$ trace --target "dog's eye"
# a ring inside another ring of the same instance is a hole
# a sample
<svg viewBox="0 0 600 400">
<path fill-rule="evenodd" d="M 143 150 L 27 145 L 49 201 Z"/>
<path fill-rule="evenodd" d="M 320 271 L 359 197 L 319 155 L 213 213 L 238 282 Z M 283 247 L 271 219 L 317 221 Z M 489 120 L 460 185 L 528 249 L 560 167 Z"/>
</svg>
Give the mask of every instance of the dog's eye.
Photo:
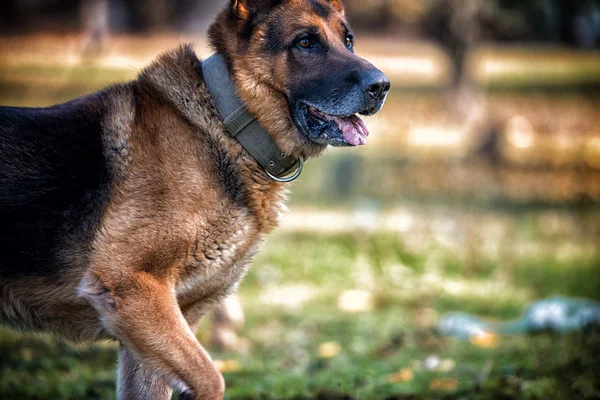
<svg viewBox="0 0 600 400">
<path fill-rule="evenodd" d="M 310 39 L 306 38 L 302 39 L 297 42 L 298 46 L 304 49 L 307 49 L 312 47 L 312 43 Z"/>
<path fill-rule="evenodd" d="M 353 47 L 353 38 L 350 36 L 346 36 L 345 40 L 345 44 L 348 49 L 352 49 Z"/>
</svg>

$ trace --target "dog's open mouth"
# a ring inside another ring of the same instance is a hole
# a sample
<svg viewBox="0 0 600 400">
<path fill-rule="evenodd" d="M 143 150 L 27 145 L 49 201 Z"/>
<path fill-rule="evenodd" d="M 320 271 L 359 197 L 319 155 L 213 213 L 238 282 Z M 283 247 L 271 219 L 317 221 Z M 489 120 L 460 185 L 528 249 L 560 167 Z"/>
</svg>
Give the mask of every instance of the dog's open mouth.
<svg viewBox="0 0 600 400">
<path fill-rule="evenodd" d="M 334 146 L 357 146 L 366 144 L 369 133 L 368 129 L 363 121 L 355 114 L 347 116 L 339 116 L 329 115 L 311 106 L 305 106 L 297 119 L 297 125 L 300 125 L 301 131 L 312 141 L 321 144 L 326 144 Z"/>
</svg>

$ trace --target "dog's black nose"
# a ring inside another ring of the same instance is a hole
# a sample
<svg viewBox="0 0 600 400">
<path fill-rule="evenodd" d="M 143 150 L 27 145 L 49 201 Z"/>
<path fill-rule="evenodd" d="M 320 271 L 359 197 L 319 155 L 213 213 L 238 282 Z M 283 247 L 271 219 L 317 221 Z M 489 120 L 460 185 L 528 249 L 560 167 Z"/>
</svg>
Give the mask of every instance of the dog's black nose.
<svg viewBox="0 0 600 400">
<path fill-rule="evenodd" d="M 375 100 L 380 101 L 384 99 L 386 95 L 390 88 L 391 84 L 389 80 L 384 76 L 384 78 L 370 85 L 367 90 L 369 95 Z"/>
<path fill-rule="evenodd" d="M 365 72 L 363 72 L 361 81 L 369 97 L 374 100 L 378 101 L 382 101 L 385 97 L 390 88 L 391 85 L 389 80 L 382 72 L 377 69 L 372 69 Z"/>
</svg>

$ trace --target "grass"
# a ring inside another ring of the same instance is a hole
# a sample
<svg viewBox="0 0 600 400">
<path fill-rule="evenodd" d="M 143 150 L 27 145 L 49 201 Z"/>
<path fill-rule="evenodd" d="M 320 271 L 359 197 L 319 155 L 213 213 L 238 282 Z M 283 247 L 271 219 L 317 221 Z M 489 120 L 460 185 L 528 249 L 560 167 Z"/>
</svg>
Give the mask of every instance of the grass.
<svg viewBox="0 0 600 400">
<path fill-rule="evenodd" d="M 498 260 L 487 260 L 481 265 L 464 268 L 452 253 L 439 250 L 417 253 L 409 250 L 395 234 L 355 232 L 331 235 L 304 233 L 276 234 L 269 239 L 239 291 L 248 320 L 239 334 L 252 342 L 251 352 L 245 355 L 223 351 L 207 346 L 214 359 L 229 360 L 226 376 L 228 399 L 340 399 L 475 398 L 530 399 L 599 398 L 600 379 L 594 371 L 600 364 L 600 333 L 574 333 L 562 336 L 549 335 L 501 337 L 497 343 L 479 345 L 437 336 L 433 328 L 438 315 L 451 310 L 467 311 L 489 318 L 508 319 L 517 317 L 527 301 L 556 294 L 596 298 L 600 295 L 598 274 L 599 254 L 582 255 L 575 266 L 553 259 L 514 259 L 512 268 L 501 267 Z M 103 343 L 80 347 L 71 347 L 48 337 L 17 334 L 5 330 L 0 332 L 0 399 L 112 399 L 117 348 L 113 343 Z M 338 298 L 345 290 L 364 290 L 373 296 L 373 309 L 349 314 L 338 307 Z M 425 359 L 438 357 L 451 367 L 441 371 L 425 369 Z M 210 343 L 210 323 L 207 319 L 197 334 L 202 343 Z M 333 348 L 325 355 L 323 346 Z"/>
</svg>

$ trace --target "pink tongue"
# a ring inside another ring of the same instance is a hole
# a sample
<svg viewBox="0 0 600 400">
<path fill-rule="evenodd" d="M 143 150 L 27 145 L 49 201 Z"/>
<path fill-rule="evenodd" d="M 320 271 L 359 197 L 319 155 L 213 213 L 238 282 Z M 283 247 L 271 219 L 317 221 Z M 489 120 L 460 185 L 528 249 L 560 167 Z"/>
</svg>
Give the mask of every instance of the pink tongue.
<svg viewBox="0 0 600 400">
<path fill-rule="evenodd" d="M 366 144 L 366 139 L 369 134 L 368 129 L 362 120 L 354 115 L 346 118 L 335 118 L 336 123 L 338 123 L 340 129 L 342 130 L 344 139 L 350 144 L 355 146 L 362 145 Z"/>
</svg>

